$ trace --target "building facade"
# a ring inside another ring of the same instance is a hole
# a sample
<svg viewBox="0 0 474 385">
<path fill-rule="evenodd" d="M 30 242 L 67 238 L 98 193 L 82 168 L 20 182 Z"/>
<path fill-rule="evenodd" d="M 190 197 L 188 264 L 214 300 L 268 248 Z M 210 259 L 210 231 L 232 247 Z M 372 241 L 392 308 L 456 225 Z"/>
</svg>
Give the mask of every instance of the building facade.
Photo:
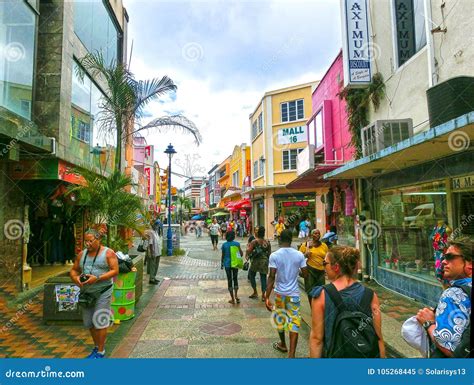
<svg viewBox="0 0 474 385">
<path fill-rule="evenodd" d="M 463 235 L 474 237 L 473 204 L 474 193 L 473 174 L 474 154 L 472 145 L 474 137 L 474 68 L 471 64 L 474 58 L 474 48 L 465 38 L 466 26 L 474 15 L 474 10 L 470 2 L 447 2 L 440 0 L 423 1 L 417 0 L 409 2 L 392 0 L 387 2 L 370 2 L 370 14 L 378 16 L 372 19 L 372 45 L 377 48 L 377 54 L 371 61 L 372 70 L 380 73 L 384 79 L 385 93 L 377 110 L 371 107 L 369 111 L 369 125 L 361 129 L 362 157 L 326 174 L 326 178 L 358 179 L 364 241 L 363 251 L 366 262 L 366 272 L 385 286 L 430 305 L 434 305 L 442 289 L 436 270 L 446 237 Z"/>
<path fill-rule="evenodd" d="M 80 183 L 80 179 L 73 171 L 74 167 L 92 168 L 99 173 L 107 173 L 113 164 L 116 144 L 114 130 L 104 133 L 98 130 L 99 99 L 107 91 L 99 79 L 94 79 L 86 72 L 82 80 L 78 74 L 79 60 L 89 52 L 101 51 L 106 60 L 122 62 L 126 54 L 126 37 L 128 17 L 121 1 L 97 1 L 93 2 L 69 1 L 7 0 L 0 3 L 1 45 L 8 48 L 0 60 L 0 133 L 2 146 L 0 192 L 5 198 L 0 214 L 0 225 L 5 231 L 0 232 L 0 253 L 2 260 L 0 270 L 14 277 L 15 285 L 20 290 L 27 286 L 43 283 L 40 278 L 60 273 L 63 262 L 72 259 L 83 246 L 83 234 L 86 224 L 81 209 L 74 204 L 74 196 L 66 196 L 64 192 L 69 184 Z M 18 229 L 13 235 L 7 231 Z"/>
<path fill-rule="evenodd" d="M 306 122 L 312 115 L 312 107 L 311 96 L 318 82 L 313 82 L 265 93 L 261 100 L 249 118 L 250 124 L 251 150 L 251 168 L 252 188 L 248 191 L 252 201 L 253 224 L 266 227 L 269 238 L 273 236 L 273 221 L 279 217 L 283 217 L 290 226 L 295 226 L 301 217 L 307 217 L 314 221 L 316 212 L 314 190 L 304 189 L 290 191 L 285 186 L 296 178 L 297 157 L 307 144 Z"/>
</svg>

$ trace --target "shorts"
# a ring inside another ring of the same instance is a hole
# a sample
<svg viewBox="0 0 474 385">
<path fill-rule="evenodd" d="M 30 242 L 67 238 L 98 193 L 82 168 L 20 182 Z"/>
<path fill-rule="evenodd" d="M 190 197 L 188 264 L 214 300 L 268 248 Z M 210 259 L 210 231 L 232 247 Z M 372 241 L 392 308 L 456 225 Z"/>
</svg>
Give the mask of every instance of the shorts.
<svg viewBox="0 0 474 385">
<path fill-rule="evenodd" d="M 286 322 L 280 322 L 276 323 L 276 327 L 279 332 L 286 331 L 298 333 L 301 325 L 300 306 L 300 296 L 285 296 L 275 293 L 275 312 L 279 311 L 276 309 L 283 309 Z"/>
<path fill-rule="evenodd" d="M 100 295 L 96 302 L 94 307 L 87 308 L 81 307 L 84 327 L 88 329 L 94 328 L 97 329 L 103 329 L 109 327 L 112 319 L 111 300 L 113 289 L 112 286 L 110 289 Z"/>
</svg>

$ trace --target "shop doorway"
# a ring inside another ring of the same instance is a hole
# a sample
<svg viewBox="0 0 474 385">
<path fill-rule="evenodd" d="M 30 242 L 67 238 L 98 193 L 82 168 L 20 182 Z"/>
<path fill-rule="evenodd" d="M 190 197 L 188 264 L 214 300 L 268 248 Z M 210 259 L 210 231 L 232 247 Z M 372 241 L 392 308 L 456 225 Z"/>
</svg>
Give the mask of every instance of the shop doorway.
<svg viewBox="0 0 474 385">
<path fill-rule="evenodd" d="M 474 240 L 474 191 L 467 192 L 453 193 L 454 200 L 455 214 L 454 222 L 455 226 L 453 236 L 456 237 L 463 236 L 467 236 Z"/>
</svg>

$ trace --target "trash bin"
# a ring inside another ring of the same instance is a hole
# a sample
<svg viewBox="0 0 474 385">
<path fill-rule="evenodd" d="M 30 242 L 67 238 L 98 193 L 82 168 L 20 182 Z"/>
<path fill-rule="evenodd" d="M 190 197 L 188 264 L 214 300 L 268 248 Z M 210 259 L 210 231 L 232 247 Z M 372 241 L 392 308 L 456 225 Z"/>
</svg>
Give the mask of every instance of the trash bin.
<svg viewBox="0 0 474 385">
<path fill-rule="evenodd" d="M 114 320 L 129 320 L 135 316 L 135 284 L 137 272 L 133 270 L 132 272 L 121 274 L 114 278 L 114 283 L 111 307 L 113 314 Z"/>
<path fill-rule="evenodd" d="M 49 278 L 44 285 L 43 312 L 43 321 L 47 323 L 51 321 L 82 321 L 82 315 L 80 307 L 77 302 L 73 303 L 68 302 L 67 299 L 77 291 L 79 290 L 70 279 L 68 272 L 61 275 Z"/>
</svg>

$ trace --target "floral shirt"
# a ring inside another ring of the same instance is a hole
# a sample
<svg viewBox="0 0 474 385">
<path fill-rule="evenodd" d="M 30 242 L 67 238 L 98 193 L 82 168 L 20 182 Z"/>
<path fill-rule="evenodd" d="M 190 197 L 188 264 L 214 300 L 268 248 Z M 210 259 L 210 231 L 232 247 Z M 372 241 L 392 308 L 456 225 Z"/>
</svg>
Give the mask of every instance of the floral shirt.
<svg viewBox="0 0 474 385">
<path fill-rule="evenodd" d="M 453 352 L 460 342 L 463 332 L 469 327 L 469 323 L 471 310 L 471 302 L 469 297 L 459 286 L 467 286 L 472 287 L 472 278 L 465 278 L 463 279 L 455 280 L 450 283 L 451 286 L 442 293 L 436 311 L 436 327 L 433 333 L 435 339 L 440 346 Z"/>
</svg>

